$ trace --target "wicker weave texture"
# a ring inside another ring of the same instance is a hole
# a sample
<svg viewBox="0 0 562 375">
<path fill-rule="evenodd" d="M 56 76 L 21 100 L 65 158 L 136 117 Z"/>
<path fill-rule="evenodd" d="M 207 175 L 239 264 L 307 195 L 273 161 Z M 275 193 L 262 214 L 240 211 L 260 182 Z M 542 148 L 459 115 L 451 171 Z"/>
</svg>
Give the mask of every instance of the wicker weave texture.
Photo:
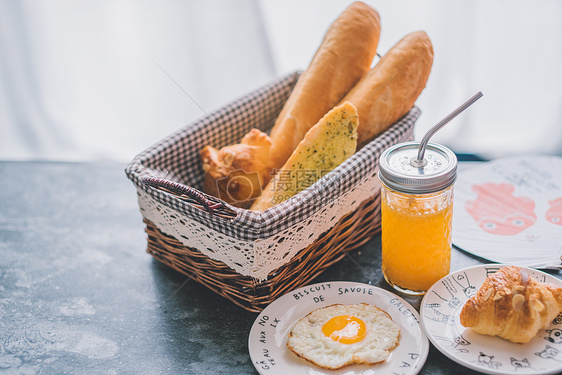
<svg viewBox="0 0 562 375">
<path fill-rule="evenodd" d="M 187 247 L 173 237 L 164 234 L 151 221 L 144 219 L 148 241 L 147 251 L 156 259 L 189 277 L 245 309 L 254 312 L 259 312 L 276 299 L 294 289 L 308 283 L 329 267 L 340 260 L 349 252 L 364 244 L 380 231 L 380 193 L 373 197 L 364 201 L 357 210 L 344 216 L 329 230 L 321 235 L 309 246 L 302 250 L 286 264 L 270 274 L 266 281 L 258 282 L 253 278 L 240 275 L 222 262 L 213 260 L 196 249 Z"/>
</svg>

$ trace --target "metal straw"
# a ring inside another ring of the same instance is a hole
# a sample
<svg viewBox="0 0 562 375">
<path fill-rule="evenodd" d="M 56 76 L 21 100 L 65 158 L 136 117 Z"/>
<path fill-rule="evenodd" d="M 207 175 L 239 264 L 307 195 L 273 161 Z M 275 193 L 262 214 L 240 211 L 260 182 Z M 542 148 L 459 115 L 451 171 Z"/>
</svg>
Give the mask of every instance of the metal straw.
<svg viewBox="0 0 562 375">
<path fill-rule="evenodd" d="M 431 128 L 424 136 L 420 144 L 417 159 L 413 157 L 409 164 L 415 167 L 422 167 L 428 164 L 424 158 L 425 150 L 430 138 L 439 130 L 445 125 L 466 109 L 483 96 L 482 92 L 478 92 L 463 104 L 442 120 Z"/>
</svg>

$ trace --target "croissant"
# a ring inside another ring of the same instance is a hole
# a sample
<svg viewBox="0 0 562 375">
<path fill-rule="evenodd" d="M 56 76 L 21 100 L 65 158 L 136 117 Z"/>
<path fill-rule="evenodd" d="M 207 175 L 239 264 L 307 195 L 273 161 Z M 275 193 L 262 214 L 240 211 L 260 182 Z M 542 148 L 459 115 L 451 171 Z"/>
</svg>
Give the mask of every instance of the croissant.
<svg viewBox="0 0 562 375">
<path fill-rule="evenodd" d="M 268 135 L 256 129 L 252 129 L 249 133 L 244 136 L 240 143 L 223 147 L 219 150 L 211 146 L 205 146 L 200 153 L 205 173 L 203 188 L 205 192 L 221 199 L 237 207 L 248 208 L 257 197 L 261 195 L 262 187 L 267 180 L 265 176 L 268 170 L 267 163 L 272 142 Z"/>
<path fill-rule="evenodd" d="M 477 333 L 500 337 L 516 343 L 526 343 L 535 337 L 540 330 L 547 327 L 562 309 L 562 288 L 549 284 L 539 282 L 529 276 L 526 270 L 519 267 L 509 266 L 501 269 L 487 278 L 475 296 L 469 299 L 462 309 L 460 316 L 460 322 L 465 327 L 470 327 Z"/>
</svg>

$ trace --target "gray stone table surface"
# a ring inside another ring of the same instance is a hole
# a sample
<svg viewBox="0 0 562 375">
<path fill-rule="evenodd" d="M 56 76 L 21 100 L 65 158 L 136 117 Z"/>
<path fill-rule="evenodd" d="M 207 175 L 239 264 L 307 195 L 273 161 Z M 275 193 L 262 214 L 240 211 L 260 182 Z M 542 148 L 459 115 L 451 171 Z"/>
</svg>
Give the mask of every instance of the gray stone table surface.
<svg viewBox="0 0 562 375">
<path fill-rule="evenodd" d="M 257 374 L 248 353 L 248 335 L 257 314 L 244 310 L 160 263 L 146 253 L 146 238 L 133 184 L 124 176 L 125 165 L 114 163 L 0 162 L 0 374 Z M 318 277 L 314 282 L 342 280 L 369 283 L 390 290 L 380 271 L 380 237 L 377 236 Z M 420 374 L 475 373 L 449 360 L 431 345 L 428 359 Z M 480 264 L 482 260 L 453 249 L 452 270 Z M 420 299 L 410 298 L 409 302 L 419 309 Z"/>
</svg>

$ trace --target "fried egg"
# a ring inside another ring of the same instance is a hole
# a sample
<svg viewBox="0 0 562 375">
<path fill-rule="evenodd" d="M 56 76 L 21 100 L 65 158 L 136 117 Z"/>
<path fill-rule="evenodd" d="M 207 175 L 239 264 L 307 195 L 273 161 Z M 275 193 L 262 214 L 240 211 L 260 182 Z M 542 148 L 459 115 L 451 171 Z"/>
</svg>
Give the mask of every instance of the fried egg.
<svg viewBox="0 0 562 375">
<path fill-rule="evenodd" d="M 336 304 L 315 310 L 299 320 L 290 331 L 287 343 L 287 347 L 297 355 L 320 367 L 327 369 L 339 369 L 350 364 L 373 364 L 385 361 L 388 357 L 391 350 L 399 344 L 400 328 L 385 311 L 373 305 L 364 303 L 351 305 Z"/>
</svg>

